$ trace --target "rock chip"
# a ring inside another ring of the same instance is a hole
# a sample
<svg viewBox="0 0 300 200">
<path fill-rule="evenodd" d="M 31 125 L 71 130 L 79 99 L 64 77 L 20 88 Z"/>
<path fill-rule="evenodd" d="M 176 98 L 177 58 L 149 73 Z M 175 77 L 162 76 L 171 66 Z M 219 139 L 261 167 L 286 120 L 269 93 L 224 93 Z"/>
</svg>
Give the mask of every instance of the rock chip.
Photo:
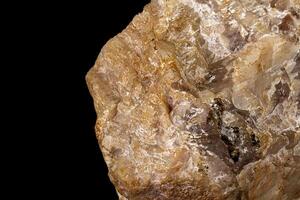
<svg viewBox="0 0 300 200">
<path fill-rule="evenodd" d="M 174 200 L 259 199 L 266 200 L 280 199 L 291 200 L 300 198 L 300 24 L 300 0 L 153 0 L 132 21 L 125 30 L 110 40 L 103 48 L 95 64 L 86 77 L 90 92 L 93 97 L 97 114 L 96 133 L 99 144 L 109 170 L 109 178 L 115 186 L 120 198 L 124 200 L 159 200 L 170 199 Z"/>
</svg>

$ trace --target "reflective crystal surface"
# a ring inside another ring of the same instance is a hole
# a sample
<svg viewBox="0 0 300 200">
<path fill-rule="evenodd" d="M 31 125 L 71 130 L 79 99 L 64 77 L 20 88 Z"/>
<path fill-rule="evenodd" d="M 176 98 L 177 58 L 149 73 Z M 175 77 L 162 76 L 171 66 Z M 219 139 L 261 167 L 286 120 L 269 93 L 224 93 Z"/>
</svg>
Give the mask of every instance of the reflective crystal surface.
<svg viewBox="0 0 300 200">
<path fill-rule="evenodd" d="M 86 77 L 90 92 L 93 97 L 97 114 L 96 133 L 99 144 L 109 170 L 109 177 L 117 189 L 120 199 L 140 200 L 156 200 L 170 199 L 174 200 L 257 199 L 267 200 L 280 199 L 291 200 L 300 198 L 300 47 L 299 39 L 300 31 L 300 0 L 153 0 L 132 21 L 125 30 L 110 40 L 103 48 L 95 64 L 88 73 Z"/>
</svg>

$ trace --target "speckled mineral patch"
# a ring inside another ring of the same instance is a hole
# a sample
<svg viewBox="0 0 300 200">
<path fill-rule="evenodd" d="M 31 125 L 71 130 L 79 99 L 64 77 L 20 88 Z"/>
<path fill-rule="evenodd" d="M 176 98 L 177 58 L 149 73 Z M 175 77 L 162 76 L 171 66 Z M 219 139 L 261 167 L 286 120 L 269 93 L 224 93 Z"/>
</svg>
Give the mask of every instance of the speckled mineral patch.
<svg viewBox="0 0 300 200">
<path fill-rule="evenodd" d="M 202 199 L 259 199 L 266 200 L 280 199 L 291 200 L 300 198 L 300 22 L 300 0 L 153 0 L 133 20 L 124 31 L 113 38 L 104 46 L 94 66 L 87 75 L 86 79 L 93 98 L 97 115 L 96 132 L 98 141 L 109 170 L 109 175 L 118 192 L 120 199 L 140 200 L 187 199 L 191 200 Z"/>
</svg>

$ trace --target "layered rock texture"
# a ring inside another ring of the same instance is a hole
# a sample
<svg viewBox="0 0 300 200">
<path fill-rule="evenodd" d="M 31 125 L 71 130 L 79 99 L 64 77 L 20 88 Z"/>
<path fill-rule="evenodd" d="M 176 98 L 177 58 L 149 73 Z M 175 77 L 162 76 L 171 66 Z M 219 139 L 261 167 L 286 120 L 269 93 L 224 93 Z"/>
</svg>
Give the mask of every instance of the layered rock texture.
<svg viewBox="0 0 300 200">
<path fill-rule="evenodd" d="M 162 200 L 166 199 L 179 200 L 257 199 L 268 200 L 280 199 L 289 200 L 300 198 L 300 28 L 300 0 L 153 0 L 133 20 L 124 31 L 113 38 L 104 46 L 94 66 L 88 73 L 86 78 L 97 112 L 96 135 L 109 170 L 109 176 L 121 199 L 138 200 Z"/>
</svg>

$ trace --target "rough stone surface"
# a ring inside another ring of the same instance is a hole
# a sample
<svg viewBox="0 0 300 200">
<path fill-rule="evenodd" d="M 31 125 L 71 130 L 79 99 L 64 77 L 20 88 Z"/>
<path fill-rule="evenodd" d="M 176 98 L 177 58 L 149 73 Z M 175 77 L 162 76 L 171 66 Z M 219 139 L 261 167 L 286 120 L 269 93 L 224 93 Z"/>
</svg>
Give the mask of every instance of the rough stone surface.
<svg viewBox="0 0 300 200">
<path fill-rule="evenodd" d="M 124 31 L 113 38 L 104 46 L 94 66 L 88 73 L 86 77 L 90 92 L 93 97 L 97 114 L 96 135 L 109 170 L 109 177 L 117 189 L 120 199 L 143 200 L 183 199 L 195 200 L 238 199 L 287 200 L 300 198 L 300 52 L 300 0 L 154 0 L 145 7 L 143 12 L 137 15 Z"/>
</svg>

